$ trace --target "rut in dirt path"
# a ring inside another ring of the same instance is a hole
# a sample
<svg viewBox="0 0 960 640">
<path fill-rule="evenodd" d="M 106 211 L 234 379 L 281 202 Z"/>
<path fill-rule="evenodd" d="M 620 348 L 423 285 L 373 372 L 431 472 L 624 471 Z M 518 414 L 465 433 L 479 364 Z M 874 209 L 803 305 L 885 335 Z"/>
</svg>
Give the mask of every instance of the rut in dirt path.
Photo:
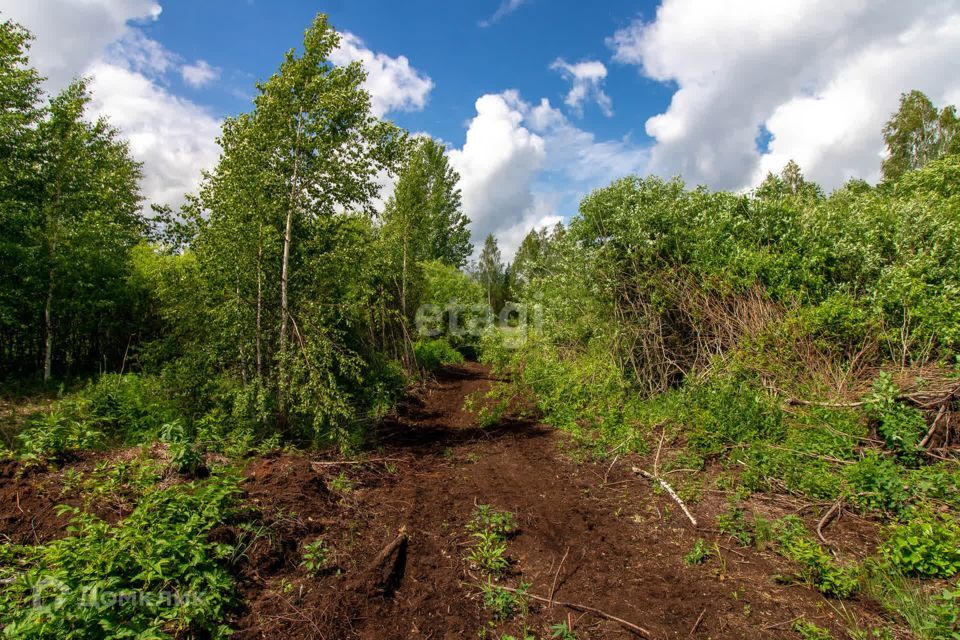
<svg viewBox="0 0 960 640">
<path fill-rule="evenodd" d="M 649 484 L 629 473 L 629 464 L 575 462 L 567 436 L 531 420 L 510 419 L 483 429 L 463 406 L 468 395 L 487 391 L 494 382 L 485 366 L 470 364 L 443 369 L 421 398 L 409 400 L 380 432 L 374 457 L 388 461 L 384 467 L 321 467 L 322 485 L 303 487 L 316 470 L 294 456 L 261 460 L 251 465 L 248 491 L 255 502 L 298 509 L 309 535 L 300 531 L 294 545 L 317 533 L 335 550 L 339 570 L 316 579 L 297 568 L 295 548 L 271 566 L 255 570 L 246 588 L 249 610 L 237 624 L 239 638 L 473 638 L 491 622 L 464 560 L 472 541 L 465 528 L 479 503 L 515 513 L 520 529 L 507 546 L 512 568 L 501 584 L 532 583 L 531 593 L 590 606 L 649 629 L 654 638 L 795 638 L 787 622 L 800 616 L 838 630 L 839 625 L 816 593 L 801 587 L 776 585 L 770 577 L 778 570 L 776 557 L 751 550 L 722 553 L 722 564 L 688 567 L 681 561 L 696 539 L 710 532 L 695 531 L 667 497 L 655 494 Z M 548 626 L 565 620 L 573 623 L 580 638 L 625 638 L 638 636 L 623 626 L 599 616 L 534 603 L 523 622 L 539 637 L 549 637 Z M 395 583 L 387 594 L 357 591 L 350 588 L 378 553 L 402 528 L 409 537 Z M 723 507 L 721 496 L 706 497 L 694 508 L 707 519 Z M 493 624 L 488 637 L 519 633 L 520 621 Z M 353 486 L 339 497 L 328 489 L 335 480 Z"/>
</svg>

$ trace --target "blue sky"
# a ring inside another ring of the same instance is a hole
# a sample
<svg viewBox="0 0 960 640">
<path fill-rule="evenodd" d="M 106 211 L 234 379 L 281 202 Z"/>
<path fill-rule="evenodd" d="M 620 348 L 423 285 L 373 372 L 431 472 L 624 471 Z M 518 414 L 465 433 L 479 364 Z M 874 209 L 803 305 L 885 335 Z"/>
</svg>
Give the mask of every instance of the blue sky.
<svg viewBox="0 0 960 640">
<path fill-rule="evenodd" d="M 884 151 L 881 130 L 903 92 L 918 88 L 939 105 L 960 103 L 960 0 L 909 3 L 898 0 L 685 0 L 579 2 L 571 0 L 412 0 L 408 2 L 272 0 L 0 0 L 0 15 L 19 21 L 36 35 L 30 60 L 47 77 L 46 90 L 56 92 L 81 73 L 91 78 L 91 116 L 106 116 L 129 140 L 133 154 L 144 163 L 143 191 L 147 201 L 176 205 L 199 184 L 202 169 L 214 167 L 220 151 L 215 142 L 223 117 L 249 109 L 256 81 L 271 75 L 287 49 L 298 46 L 315 13 L 326 12 L 344 40 L 331 57 L 335 63 L 363 62 L 375 111 L 413 132 L 431 135 L 447 144 L 450 161 L 461 176 L 464 210 L 471 217 L 475 243 L 494 232 L 508 258 L 528 230 L 570 218 L 584 194 L 625 175 L 681 176 L 689 184 L 746 191 L 794 158 L 807 176 L 830 190 L 853 177 L 876 181 Z M 384 178 L 384 197 L 393 186 Z"/>
<path fill-rule="evenodd" d="M 358 35 L 370 49 L 392 56 L 406 55 L 411 65 L 431 78 L 435 85 L 423 112 L 392 112 L 389 118 L 411 131 L 424 131 L 458 145 L 463 143 L 467 121 L 475 115 L 474 102 L 481 95 L 517 88 L 525 96 L 545 97 L 560 105 L 570 84 L 549 67 L 559 56 L 573 62 L 585 59 L 608 61 L 612 54 L 604 39 L 638 18 L 652 19 L 657 3 L 614 1 L 598 4 L 564 0 L 530 0 L 488 26 L 479 26 L 497 12 L 499 0 L 464 2 L 388 2 L 367 0 L 323 2 L 283 2 L 220 0 L 197 2 L 178 0 L 164 2 L 161 17 L 143 28 L 149 36 L 185 57 L 203 59 L 223 70 L 223 84 L 196 90 L 182 84 L 179 90 L 225 115 L 249 109 L 249 102 L 233 93 L 251 92 L 254 81 L 272 74 L 284 51 L 300 42 L 303 31 L 317 12 L 326 12 L 335 28 Z M 643 78 L 634 65 L 609 64 L 606 85 L 614 105 L 614 117 L 605 117 L 596 106 L 586 108 L 580 123 L 603 138 L 629 136 L 638 141 L 648 140 L 643 127 L 646 118 L 665 109 L 673 92 L 667 84 Z"/>
</svg>

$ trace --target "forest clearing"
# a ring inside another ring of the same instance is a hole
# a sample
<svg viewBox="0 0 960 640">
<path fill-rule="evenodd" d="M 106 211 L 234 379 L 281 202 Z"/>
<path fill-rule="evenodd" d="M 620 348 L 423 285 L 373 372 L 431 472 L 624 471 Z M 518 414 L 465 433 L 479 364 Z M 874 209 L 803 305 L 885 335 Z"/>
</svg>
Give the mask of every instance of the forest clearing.
<svg viewBox="0 0 960 640">
<path fill-rule="evenodd" d="M 828 192 L 792 160 L 743 189 L 714 189 L 651 173 L 621 174 L 578 196 L 577 213 L 536 225 L 515 210 L 508 231 L 479 236 L 463 190 L 480 166 L 462 162 L 475 130 L 462 150 L 386 118 L 370 76 L 385 59 L 341 59 L 357 37 L 337 31 L 321 12 L 240 113 L 223 119 L 216 161 L 176 206 L 146 199 L 149 168 L 134 156 L 140 144 L 100 113 L 92 77 L 77 77 L 52 96 L 31 57 L 32 33 L 12 19 L 0 23 L 0 626 L 8 638 L 236 638 L 569 640 L 595 638 L 959 639 L 960 627 L 960 122 L 954 106 L 907 89 L 879 132 L 884 147 L 873 182 L 848 175 Z M 501 102 L 479 99 L 477 121 L 506 103 L 541 121 L 560 118 L 546 100 L 536 108 L 507 93 Z M 571 78 L 579 67 L 553 63 Z"/>
</svg>

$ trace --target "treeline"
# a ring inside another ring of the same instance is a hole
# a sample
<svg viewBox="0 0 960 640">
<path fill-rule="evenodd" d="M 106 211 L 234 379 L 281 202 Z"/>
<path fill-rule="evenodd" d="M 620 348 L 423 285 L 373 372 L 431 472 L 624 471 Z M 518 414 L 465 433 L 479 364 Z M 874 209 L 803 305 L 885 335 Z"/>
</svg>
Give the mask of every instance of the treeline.
<svg viewBox="0 0 960 640">
<path fill-rule="evenodd" d="M 652 395 L 680 386 L 686 379 L 739 363 L 788 387 L 824 393 L 840 380 L 823 376 L 850 374 L 891 363 L 903 366 L 956 362 L 960 341 L 960 130 L 954 107 L 937 110 L 921 92 L 904 94 L 900 108 L 883 130 L 888 149 L 880 185 L 853 179 L 827 197 L 819 186 L 805 179 L 794 161 L 747 195 L 688 187 L 679 179 L 627 177 L 592 193 L 582 200 L 579 213 L 565 229 L 530 231 L 518 251 L 512 270 L 516 298 L 543 306 L 546 322 L 540 342 L 526 355 L 571 363 L 590 355 L 616 379 Z M 583 371 L 569 381 L 583 379 Z"/>
<path fill-rule="evenodd" d="M 139 190 L 140 165 L 132 159 L 128 146 L 105 120 L 90 122 L 84 117 L 90 99 L 85 80 L 77 80 L 51 100 L 43 102 L 39 76 L 27 63 L 28 33 L 9 21 L 0 26 L 0 263 L 3 275 L 0 291 L 0 367 L 6 375 L 30 375 L 40 371 L 46 380 L 51 374 L 118 366 L 142 315 L 142 298 L 127 283 L 129 253 L 146 233 Z"/>
<path fill-rule="evenodd" d="M 351 442 L 358 426 L 389 407 L 408 379 L 422 368 L 416 353 L 427 351 L 430 362 L 457 357 L 450 349 L 425 348 L 413 327 L 418 306 L 441 290 L 466 302 L 481 302 L 480 286 L 460 271 L 473 251 L 457 185 L 459 177 L 449 165 L 443 146 L 428 138 L 414 137 L 372 114 L 360 63 L 337 67 L 328 60 L 340 37 L 321 14 L 306 32 L 301 52 L 288 51 L 275 74 L 258 85 L 252 110 L 224 121 L 220 161 L 178 211 L 159 205 L 146 217 L 138 184 L 141 169 L 118 134 L 105 120 L 88 121 L 89 93 L 83 78 L 44 103 L 40 77 L 28 62 L 29 34 L 11 21 L 0 25 L 3 61 L 0 82 L 2 158 L 0 255 L 4 276 L 0 291 L 0 369 L 7 378 L 61 378 L 101 372 L 139 372 L 155 377 L 164 400 L 176 403 L 182 420 L 192 425 L 208 414 L 256 430 L 277 430 L 303 441 Z M 395 190 L 380 212 L 373 206 L 385 179 L 395 179 Z"/>
</svg>

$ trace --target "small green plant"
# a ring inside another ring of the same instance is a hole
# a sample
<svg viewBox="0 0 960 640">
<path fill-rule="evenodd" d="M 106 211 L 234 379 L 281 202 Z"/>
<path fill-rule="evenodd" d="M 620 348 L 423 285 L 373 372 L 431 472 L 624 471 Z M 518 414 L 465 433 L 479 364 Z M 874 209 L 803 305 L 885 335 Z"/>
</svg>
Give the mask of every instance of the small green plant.
<svg viewBox="0 0 960 640">
<path fill-rule="evenodd" d="M 348 493 L 354 489 L 354 483 L 348 478 L 344 472 L 340 472 L 337 476 L 330 481 L 330 488 L 339 493 Z"/>
<path fill-rule="evenodd" d="M 472 534 L 478 540 L 467 557 L 468 562 L 479 570 L 492 575 L 501 575 L 509 566 L 509 561 L 505 556 L 507 545 L 503 539 L 492 532 L 485 531 Z"/>
<path fill-rule="evenodd" d="M 753 542 L 753 529 L 746 517 L 744 510 L 740 506 L 738 500 L 734 499 L 729 503 L 727 510 L 721 513 L 717 516 L 717 524 L 720 531 L 730 536 L 734 539 L 743 547 L 750 546 Z"/>
<path fill-rule="evenodd" d="M 17 638 L 83 638 L 128 637 L 156 638 L 176 636 L 225 637 L 229 630 L 221 623 L 235 605 L 233 580 L 225 565 L 234 550 L 232 545 L 208 540 L 208 532 L 236 514 L 240 478 L 216 475 L 204 483 L 183 483 L 148 493 L 127 517 L 112 525 L 72 506 L 59 509 L 72 518 L 68 536 L 43 545 L 26 549 L 15 559 L 0 558 L 2 566 L 15 561 L 17 576 L 0 591 L 0 617 L 5 623 L 4 634 Z"/>
<path fill-rule="evenodd" d="M 551 634 L 550 637 L 557 640 L 578 640 L 578 637 L 574 631 L 570 628 L 566 622 L 561 622 L 551 626 L 550 629 Z"/>
<path fill-rule="evenodd" d="M 468 529 L 471 533 L 490 532 L 502 538 L 507 538 L 515 534 L 518 529 L 515 516 L 511 512 L 505 511 L 499 511 L 495 509 L 490 505 L 484 504 L 476 505 L 474 517 L 468 525 Z"/>
<path fill-rule="evenodd" d="M 495 620 L 500 621 L 508 620 L 518 614 L 525 616 L 528 609 L 528 600 L 526 593 L 530 587 L 529 583 L 521 582 L 515 591 L 511 591 L 502 587 L 488 583 L 481 587 L 484 606 L 491 614 Z"/>
<path fill-rule="evenodd" d="M 846 475 L 853 501 L 863 510 L 869 512 L 878 512 L 894 516 L 898 516 L 903 513 L 911 498 L 910 491 L 903 475 L 903 469 L 892 460 L 878 456 L 875 452 L 868 452 L 863 458 L 846 468 Z"/>
<path fill-rule="evenodd" d="M 185 429 L 178 419 L 162 426 L 160 432 L 160 439 L 168 444 L 168 454 L 170 466 L 179 473 L 193 475 L 203 466 L 204 458 L 199 446 L 190 440 Z"/>
<path fill-rule="evenodd" d="M 781 553 L 786 557 L 796 562 L 800 567 L 798 577 L 828 597 L 847 598 L 859 590 L 859 583 L 852 572 L 836 564 L 820 545 L 812 540 L 800 519 L 795 516 L 789 516 L 779 521 L 776 529 Z"/>
<path fill-rule="evenodd" d="M 487 574 L 499 576 L 509 567 L 509 561 L 506 557 L 507 539 L 517 531 L 516 519 L 512 513 L 493 509 L 490 505 L 481 504 L 476 506 L 474 518 L 467 524 L 467 528 L 476 542 L 467 556 L 467 561 L 476 568 Z"/>
<path fill-rule="evenodd" d="M 302 556 L 303 559 L 301 564 L 310 574 L 318 574 L 328 567 L 332 556 L 330 549 L 322 538 L 318 538 L 310 542 L 304 544 Z"/>
<path fill-rule="evenodd" d="M 46 460 L 61 461 L 68 452 L 80 450 L 100 448 L 104 441 L 103 432 L 86 422 L 73 419 L 56 410 L 29 421 L 27 428 L 19 436 L 21 447 L 21 458 L 26 462 L 38 462 Z"/>
<path fill-rule="evenodd" d="M 794 631 L 798 633 L 803 640 L 832 640 L 832 636 L 828 630 L 820 627 L 809 621 L 802 619 L 795 622 L 793 626 Z"/>
<path fill-rule="evenodd" d="M 684 557 L 684 563 L 689 566 L 703 564 L 709 559 L 711 552 L 707 547 L 704 539 L 698 538 L 689 552 Z"/>
<path fill-rule="evenodd" d="M 932 513 L 928 511 L 921 511 L 916 513 L 911 521 L 902 525 L 892 525 L 889 530 L 887 539 L 881 549 L 882 556 L 899 570 L 908 575 L 929 578 L 949 578 L 960 572 L 960 525 L 951 517 Z"/>
</svg>

